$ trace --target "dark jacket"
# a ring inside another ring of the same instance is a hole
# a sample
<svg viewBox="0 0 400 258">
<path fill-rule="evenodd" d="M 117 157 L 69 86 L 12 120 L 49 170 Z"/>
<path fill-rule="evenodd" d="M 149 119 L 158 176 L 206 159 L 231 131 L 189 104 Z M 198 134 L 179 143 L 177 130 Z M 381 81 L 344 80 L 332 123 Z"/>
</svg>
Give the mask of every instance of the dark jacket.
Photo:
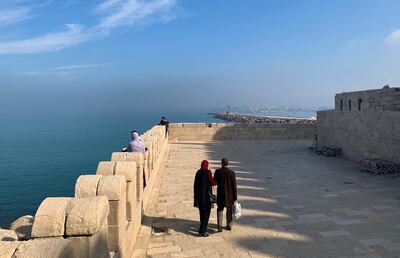
<svg viewBox="0 0 400 258">
<path fill-rule="evenodd" d="M 205 170 L 201 169 L 199 170 L 198 170 L 195 177 L 194 186 L 194 200 L 195 206 L 202 210 L 211 209 L 211 202 L 209 197 L 209 193 L 211 190 L 211 185 L 209 181 L 208 176 L 209 170 Z"/>
<path fill-rule="evenodd" d="M 218 186 L 217 191 L 217 206 L 221 208 L 224 207 L 231 207 L 237 199 L 237 186 L 235 172 L 227 168 L 220 168 L 222 169 L 217 169 L 214 175 L 214 179 L 217 183 Z"/>
</svg>

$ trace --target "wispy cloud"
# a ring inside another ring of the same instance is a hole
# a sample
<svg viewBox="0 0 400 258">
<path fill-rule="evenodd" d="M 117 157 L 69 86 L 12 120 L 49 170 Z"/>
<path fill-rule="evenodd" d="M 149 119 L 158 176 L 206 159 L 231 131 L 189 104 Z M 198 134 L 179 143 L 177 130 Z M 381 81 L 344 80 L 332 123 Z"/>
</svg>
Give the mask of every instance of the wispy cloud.
<svg viewBox="0 0 400 258">
<path fill-rule="evenodd" d="M 14 24 L 25 20 L 30 18 L 31 16 L 31 8 L 25 7 L 18 7 L 9 9 L 1 10 L 0 11 L 0 26 L 6 26 Z"/>
<path fill-rule="evenodd" d="M 152 1 L 128 0 L 124 1 L 116 0 L 108 0 L 97 8 L 98 9 L 100 8 L 103 12 L 107 12 L 108 15 L 102 18 L 98 27 L 105 29 L 110 29 L 118 27 L 130 27 L 155 21 L 168 21 L 175 18 L 170 12 L 171 8 L 175 6 L 176 2 L 175 0 L 158 0 Z M 152 16 L 154 14 L 158 14 L 156 17 Z M 106 6 L 102 5 L 107 4 Z"/>
<path fill-rule="evenodd" d="M 147 25 L 154 22 L 167 22 L 176 18 L 172 11 L 173 7 L 177 4 L 175 0 L 103 0 L 104 1 L 95 7 L 96 13 L 100 15 L 99 23 L 93 27 L 87 28 L 78 24 L 67 24 L 67 30 L 59 32 L 50 33 L 37 36 L 32 38 L 6 41 L 0 41 L 0 54 L 18 54 L 37 53 L 57 51 L 70 47 L 78 45 L 84 42 L 91 41 L 111 35 L 112 31 L 118 28 L 130 28 L 136 26 Z"/>
<path fill-rule="evenodd" d="M 80 64 L 78 65 L 72 65 L 66 66 L 54 67 L 49 70 L 54 71 L 66 71 L 80 69 L 86 69 L 102 67 L 106 66 L 103 64 Z"/>
<path fill-rule="evenodd" d="M 400 29 L 397 29 L 395 30 L 390 34 L 386 37 L 385 42 L 388 44 L 393 44 L 400 43 Z"/>
<path fill-rule="evenodd" d="M 76 24 L 66 24 L 67 30 L 61 32 L 51 33 L 28 39 L 23 40 L 7 41 L 0 41 L 0 54 L 14 54 L 35 53 L 53 51 L 57 51 L 62 49 L 80 44 L 80 43 L 88 41 L 98 37 L 98 35 L 88 32 L 83 26 Z"/>
</svg>

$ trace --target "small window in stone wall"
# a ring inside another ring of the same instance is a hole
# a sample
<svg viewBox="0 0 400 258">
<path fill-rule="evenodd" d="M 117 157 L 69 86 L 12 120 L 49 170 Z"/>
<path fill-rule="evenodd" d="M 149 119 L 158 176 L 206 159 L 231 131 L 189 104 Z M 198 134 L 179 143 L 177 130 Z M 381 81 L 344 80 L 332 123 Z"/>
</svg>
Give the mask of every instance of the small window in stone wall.
<svg viewBox="0 0 400 258">
<path fill-rule="evenodd" d="M 340 100 L 340 109 L 342 112 L 343 108 L 343 100 Z"/>
<path fill-rule="evenodd" d="M 351 111 L 351 100 L 348 101 L 349 105 L 349 111 Z"/>
<path fill-rule="evenodd" d="M 358 99 L 358 111 L 362 111 L 361 110 L 362 99 Z"/>
</svg>

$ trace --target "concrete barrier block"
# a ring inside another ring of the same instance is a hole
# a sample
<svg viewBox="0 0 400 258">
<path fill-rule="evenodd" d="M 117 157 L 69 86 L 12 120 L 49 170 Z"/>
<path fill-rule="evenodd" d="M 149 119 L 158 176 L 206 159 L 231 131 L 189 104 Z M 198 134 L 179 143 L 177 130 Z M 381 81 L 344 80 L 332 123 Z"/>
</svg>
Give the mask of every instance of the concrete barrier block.
<svg viewBox="0 0 400 258">
<path fill-rule="evenodd" d="M 116 162 L 114 173 L 116 175 L 121 175 L 125 176 L 127 182 L 133 181 L 134 180 L 136 176 L 136 172 L 137 166 L 136 162 L 132 161 L 126 161 L 122 162 Z"/>
<path fill-rule="evenodd" d="M 71 241 L 73 252 L 73 258 L 103 258 L 109 257 L 108 240 L 108 225 L 105 223 L 101 230 L 91 236 L 77 237 L 71 237 L 67 239 Z"/>
<path fill-rule="evenodd" d="M 36 213 L 32 228 L 32 238 L 48 237 L 52 237 L 63 236 L 65 232 L 65 222 L 66 214 L 70 206 L 71 198 L 57 197 L 51 197 L 45 199 L 40 205 Z"/>
<path fill-rule="evenodd" d="M 0 229 L 0 241 L 18 241 L 18 237 L 16 233 L 12 230 Z"/>
<path fill-rule="evenodd" d="M 34 221 L 34 217 L 30 215 L 26 215 L 26 216 L 21 217 L 11 223 L 10 228 L 10 230 L 12 230 L 17 234 L 18 238 L 18 240 L 27 240 L 31 239 L 31 235 L 33 223 Z"/>
<path fill-rule="evenodd" d="M 115 166 L 115 162 L 111 161 L 101 161 L 98 165 L 98 167 L 96 173 L 98 175 L 112 175 L 114 174 Z"/>
<path fill-rule="evenodd" d="M 18 247 L 22 242 L 18 241 L 0 241 L 0 257 L 3 258 L 12 258 Z"/>
<path fill-rule="evenodd" d="M 109 201 L 116 201 L 121 200 L 121 198 L 126 196 L 126 180 L 125 176 L 117 176 L 113 175 L 115 176 L 103 176 L 100 180 L 98 186 L 97 193 L 98 197 L 102 195 L 107 197 Z"/>
<path fill-rule="evenodd" d="M 94 234 L 99 231 L 106 222 L 109 211 L 109 205 L 107 197 L 103 196 L 96 196 L 98 197 L 82 198 L 76 198 L 71 201 L 71 209 L 67 212 L 66 225 L 66 236 L 89 236 Z"/>
<path fill-rule="evenodd" d="M 75 197 L 80 198 L 92 197 L 97 195 L 97 189 L 99 181 L 102 176 L 103 175 L 81 175 L 77 180 L 75 187 Z"/>
<path fill-rule="evenodd" d="M 67 239 L 59 238 L 45 238 L 41 239 L 35 239 L 23 242 L 18 246 L 17 250 L 12 258 L 28 258 L 26 257 L 33 258 L 69 258 L 74 257 L 73 254 L 71 242 Z"/>
<path fill-rule="evenodd" d="M 126 202 L 125 200 L 122 200 L 118 201 L 109 201 L 109 207 L 108 224 L 111 226 L 121 225 L 125 225 L 126 223 Z"/>
</svg>

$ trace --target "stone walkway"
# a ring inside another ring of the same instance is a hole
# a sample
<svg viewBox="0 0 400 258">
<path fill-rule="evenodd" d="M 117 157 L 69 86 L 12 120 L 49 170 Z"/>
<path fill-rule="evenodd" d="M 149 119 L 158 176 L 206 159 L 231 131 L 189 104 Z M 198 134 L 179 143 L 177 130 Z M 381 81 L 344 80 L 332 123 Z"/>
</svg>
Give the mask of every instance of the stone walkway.
<svg viewBox="0 0 400 258">
<path fill-rule="evenodd" d="M 307 149 L 311 141 L 298 140 L 275 140 L 271 141 L 185 142 L 171 144 L 169 157 L 152 194 L 134 252 L 133 257 L 187 257 L 205 256 L 210 257 L 400 257 L 400 178 L 362 174 L 358 169 L 356 163 L 339 158 L 329 158 L 318 156 Z M 232 232 L 216 233 L 216 209 L 212 210 L 210 221 L 210 238 L 196 237 L 199 217 L 198 212 L 193 206 L 193 182 L 195 173 L 203 159 L 209 159 L 213 172 L 219 165 L 219 161 L 223 156 L 231 159 L 231 168 L 236 171 L 238 181 L 239 201 L 242 205 L 242 218 L 236 221 Z M 167 228 L 168 233 L 160 236 L 151 235 L 151 226 L 158 228 Z"/>
</svg>

